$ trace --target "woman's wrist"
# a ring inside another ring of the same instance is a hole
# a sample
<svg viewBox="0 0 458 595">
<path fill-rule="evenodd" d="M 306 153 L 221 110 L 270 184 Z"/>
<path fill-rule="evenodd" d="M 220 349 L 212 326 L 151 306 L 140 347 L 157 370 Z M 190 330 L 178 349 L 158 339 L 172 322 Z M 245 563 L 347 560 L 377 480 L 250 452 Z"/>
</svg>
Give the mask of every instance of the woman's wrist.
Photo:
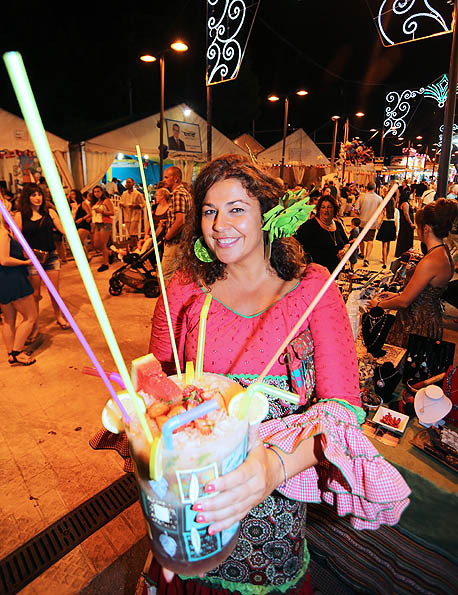
<svg viewBox="0 0 458 595">
<path fill-rule="evenodd" d="M 273 452 L 274 456 L 270 458 L 275 462 L 269 466 L 272 473 L 272 477 L 273 489 L 276 489 L 278 487 L 284 487 L 288 479 L 284 458 L 280 452 L 276 449 L 269 445 L 267 447 L 267 451 Z"/>
</svg>

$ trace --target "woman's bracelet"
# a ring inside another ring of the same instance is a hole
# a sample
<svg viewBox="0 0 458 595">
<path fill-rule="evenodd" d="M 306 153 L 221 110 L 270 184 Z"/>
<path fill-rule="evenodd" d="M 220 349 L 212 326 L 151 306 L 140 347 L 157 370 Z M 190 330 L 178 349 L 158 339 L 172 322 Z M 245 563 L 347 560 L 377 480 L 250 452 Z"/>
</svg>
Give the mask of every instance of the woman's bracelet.
<svg viewBox="0 0 458 595">
<path fill-rule="evenodd" d="M 283 469 L 284 475 L 284 479 L 283 483 L 276 487 L 286 487 L 286 484 L 288 480 L 288 478 L 285 465 L 283 460 L 281 456 L 277 450 L 273 449 L 271 445 L 268 445 L 267 448 L 268 448 L 277 455 L 280 460 Z"/>
</svg>

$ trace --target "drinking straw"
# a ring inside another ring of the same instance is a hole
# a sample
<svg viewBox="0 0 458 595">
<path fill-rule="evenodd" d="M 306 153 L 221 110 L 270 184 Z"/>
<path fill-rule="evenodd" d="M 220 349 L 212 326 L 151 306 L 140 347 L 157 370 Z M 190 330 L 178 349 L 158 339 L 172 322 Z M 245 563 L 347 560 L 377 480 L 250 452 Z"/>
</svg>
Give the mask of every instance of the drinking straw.
<svg viewBox="0 0 458 595">
<path fill-rule="evenodd" d="M 31 248 L 6 207 L 0 199 L 0 212 L 18 240 L 27 255 L 32 262 L 47 288 L 73 330 L 92 363 L 95 367 L 94 372 L 101 377 L 110 394 L 120 409 L 125 422 L 129 422 L 130 418 L 118 397 L 111 383 L 102 367 L 70 312 L 66 306 L 57 290 Z"/>
<path fill-rule="evenodd" d="M 260 392 L 271 396 L 276 397 L 293 404 L 299 405 L 300 397 L 294 393 L 265 383 L 255 382 L 257 383 L 250 384 L 245 391 L 240 408 L 240 418 L 242 419 L 248 415 L 249 409 L 254 392 Z"/>
<path fill-rule="evenodd" d="M 196 358 L 196 369 L 195 378 L 200 379 L 203 373 L 203 362 L 205 345 L 206 327 L 206 323 L 210 305 L 212 298 L 211 294 L 207 294 L 203 305 L 201 310 L 200 317 L 198 338 L 198 342 Z"/>
<path fill-rule="evenodd" d="M 366 224 L 363 229 L 349 249 L 345 254 L 327 281 L 323 285 L 304 313 L 282 343 L 258 378 L 258 382 L 262 382 L 265 378 L 271 367 L 273 366 L 289 343 L 295 336 L 305 321 L 307 319 L 331 284 L 336 278 L 346 263 L 362 241 L 369 230 L 398 188 L 398 184 L 394 184 Z"/>
<path fill-rule="evenodd" d="M 121 389 L 125 390 L 125 387 L 121 377 L 119 373 L 113 372 L 105 372 L 109 379 L 117 383 Z M 98 371 L 94 368 L 90 368 L 90 367 L 85 366 L 81 369 L 83 373 L 89 375 L 99 377 L 99 375 Z"/>
<path fill-rule="evenodd" d="M 140 399 L 136 394 L 130 377 L 100 297 L 79 237 L 73 219 L 49 145 L 27 75 L 21 55 L 17 52 L 6 52 L 3 57 L 19 104 L 39 160 L 42 167 L 73 254 L 87 292 L 107 343 L 126 388 L 147 439 L 151 443 L 153 438 L 144 414 L 140 406 Z"/>
<path fill-rule="evenodd" d="M 168 302 L 163 274 L 157 241 L 152 213 L 146 182 L 141 154 L 139 145 L 136 145 L 137 154 L 140 170 L 146 205 L 151 231 L 156 260 L 156 264 L 160 282 L 161 291 L 163 298 L 167 321 L 168 325 L 172 348 L 178 379 L 182 381 L 182 376 L 173 329 Z"/>
<path fill-rule="evenodd" d="M 192 383 L 195 377 L 193 361 L 189 361 L 187 363 L 186 361 L 185 374 L 185 384 L 188 385 Z"/>
<path fill-rule="evenodd" d="M 183 425 L 185 425 L 198 418 L 203 417 L 209 413 L 219 408 L 218 402 L 214 399 L 212 399 L 201 404 L 196 407 L 178 415 L 172 417 L 162 426 L 162 432 L 164 447 L 167 450 L 173 450 L 173 444 L 172 435 L 174 430 Z"/>
</svg>

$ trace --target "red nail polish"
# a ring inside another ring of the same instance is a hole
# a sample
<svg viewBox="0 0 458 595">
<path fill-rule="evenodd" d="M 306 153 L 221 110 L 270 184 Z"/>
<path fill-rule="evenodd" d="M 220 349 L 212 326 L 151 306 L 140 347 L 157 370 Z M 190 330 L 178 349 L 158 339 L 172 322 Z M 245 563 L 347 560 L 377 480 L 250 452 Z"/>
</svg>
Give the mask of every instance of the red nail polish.
<svg viewBox="0 0 458 595">
<path fill-rule="evenodd" d="M 216 533 L 213 529 L 208 529 L 208 533 L 211 537 L 212 536 Z"/>
<path fill-rule="evenodd" d="M 210 484 L 205 487 L 205 492 L 210 493 L 210 492 L 214 492 L 215 490 L 215 486 L 212 484 Z"/>
<path fill-rule="evenodd" d="M 206 521 L 205 517 L 203 516 L 205 515 L 199 514 L 198 514 L 196 518 L 196 522 L 198 523 L 202 523 Z"/>
<path fill-rule="evenodd" d="M 192 510 L 197 511 L 203 511 L 204 509 L 202 504 L 198 503 L 197 503 L 193 505 Z"/>
</svg>

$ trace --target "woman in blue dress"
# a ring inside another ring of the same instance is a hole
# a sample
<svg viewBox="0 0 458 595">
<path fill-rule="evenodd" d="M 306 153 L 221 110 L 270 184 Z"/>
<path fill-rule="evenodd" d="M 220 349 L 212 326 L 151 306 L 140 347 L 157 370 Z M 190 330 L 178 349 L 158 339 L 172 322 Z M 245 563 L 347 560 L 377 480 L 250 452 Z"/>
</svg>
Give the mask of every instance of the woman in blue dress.
<svg viewBox="0 0 458 595">
<path fill-rule="evenodd" d="M 33 364 L 36 360 L 22 353 L 25 342 L 31 332 L 37 317 L 37 312 L 35 302 L 33 298 L 33 288 L 28 278 L 28 272 L 27 265 L 32 265 L 30 260 L 24 259 L 21 246 L 12 235 L 0 213 L 0 306 L 3 317 L 2 331 L 4 341 L 8 354 L 8 360 L 11 365 L 17 364 L 27 366 Z M 23 320 L 16 326 L 17 312 L 21 314 Z M 4 202 L 8 208 L 9 204 Z"/>
</svg>

